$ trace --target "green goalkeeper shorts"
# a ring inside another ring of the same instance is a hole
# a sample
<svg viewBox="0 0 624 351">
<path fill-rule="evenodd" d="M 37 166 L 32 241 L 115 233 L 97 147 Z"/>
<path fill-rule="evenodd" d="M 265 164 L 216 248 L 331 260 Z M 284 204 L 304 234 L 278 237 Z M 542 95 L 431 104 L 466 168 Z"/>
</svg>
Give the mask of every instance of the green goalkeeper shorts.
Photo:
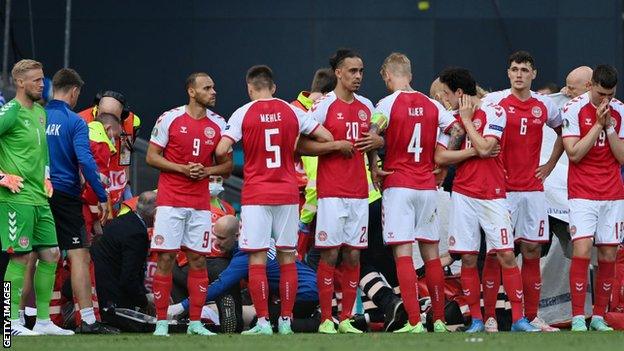
<svg viewBox="0 0 624 351">
<path fill-rule="evenodd" d="M 55 223 L 49 205 L 43 205 L 39 206 L 9 203 L 0 203 L 0 238 L 2 245 L 2 251 L 10 253 L 27 253 L 32 251 L 33 249 L 57 246 L 57 241 Z"/>
</svg>

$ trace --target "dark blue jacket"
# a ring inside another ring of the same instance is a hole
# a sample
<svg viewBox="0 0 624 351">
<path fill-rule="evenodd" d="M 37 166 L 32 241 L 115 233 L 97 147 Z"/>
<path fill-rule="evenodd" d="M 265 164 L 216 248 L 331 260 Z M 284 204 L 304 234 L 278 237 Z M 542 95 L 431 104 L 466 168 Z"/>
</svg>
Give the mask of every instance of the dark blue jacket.
<svg viewBox="0 0 624 351">
<path fill-rule="evenodd" d="M 97 167 L 90 147 L 87 124 L 79 115 L 73 112 L 68 104 L 59 100 L 52 100 L 46 105 L 47 119 L 46 133 L 50 157 L 50 177 L 54 189 L 76 197 L 80 196 L 81 188 L 79 174 L 79 167 L 86 180 L 94 190 L 100 202 L 107 202 L 107 196 L 104 188 L 101 183 Z"/>
<path fill-rule="evenodd" d="M 213 301 L 243 279 L 248 279 L 249 263 L 249 256 L 247 252 L 239 250 L 238 245 L 236 245 L 233 251 L 233 256 L 229 264 L 225 270 L 221 272 L 220 277 L 209 285 L 206 298 L 206 302 Z M 316 279 L 316 272 L 297 259 L 296 263 L 298 278 L 298 287 L 296 301 L 319 301 Z M 267 277 L 271 294 L 279 294 L 280 267 L 276 257 L 276 250 L 272 245 L 267 254 Z M 189 303 L 187 298 L 181 302 L 186 309 L 188 309 Z"/>
</svg>

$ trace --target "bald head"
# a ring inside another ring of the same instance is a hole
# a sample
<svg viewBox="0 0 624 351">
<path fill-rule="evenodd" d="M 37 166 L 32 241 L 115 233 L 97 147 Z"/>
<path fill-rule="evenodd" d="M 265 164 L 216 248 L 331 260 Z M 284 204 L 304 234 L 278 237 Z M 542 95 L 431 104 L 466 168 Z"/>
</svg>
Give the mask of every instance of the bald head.
<svg viewBox="0 0 624 351">
<path fill-rule="evenodd" d="M 215 243 L 218 248 L 223 252 L 227 252 L 231 251 L 234 247 L 239 231 L 239 220 L 235 216 L 231 215 L 225 215 L 217 220 L 214 224 L 214 233 Z"/>
<path fill-rule="evenodd" d="M 445 108 L 449 109 L 450 105 L 448 101 L 444 98 L 443 88 L 443 84 L 441 82 L 439 77 L 432 82 L 430 89 L 430 97 L 435 100 L 442 104 Z"/>
<path fill-rule="evenodd" d="M 235 216 L 231 215 L 225 215 L 217 220 L 214 225 L 215 225 L 215 232 L 222 236 L 234 236 L 238 234 L 239 228 L 239 221 Z"/>
<path fill-rule="evenodd" d="M 571 98 L 574 98 L 583 94 L 589 90 L 591 83 L 592 74 L 593 72 L 591 68 L 587 66 L 580 66 L 571 71 L 566 78 L 566 85 L 562 91 L 565 95 Z"/>
<path fill-rule="evenodd" d="M 123 104 L 115 98 L 107 96 L 105 96 L 100 99 L 98 106 L 98 114 L 104 113 L 108 113 L 113 115 L 120 119 L 123 112 Z"/>
</svg>

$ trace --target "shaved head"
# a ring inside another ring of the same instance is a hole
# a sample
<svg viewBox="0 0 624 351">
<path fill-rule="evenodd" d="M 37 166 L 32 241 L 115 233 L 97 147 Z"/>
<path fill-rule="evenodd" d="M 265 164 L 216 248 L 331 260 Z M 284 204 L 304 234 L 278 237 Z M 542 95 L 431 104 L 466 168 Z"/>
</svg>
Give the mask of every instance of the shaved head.
<svg viewBox="0 0 624 351">
<path fill-rule="evenodd" d="M 435 100 L 442 104 L 445 108 L 449 109 L 451 107 L 450 106 L 449 102 L 445 100 L 443 90 L 443 85 L 441 82 L 439 77 L 432 82 L 430 89 L 430 97 Z"/>
<path fill-rule="evenodd" d="M 214 224 L 214 235 L 215 245 L 220 251 L 225 252 L 229 252 L 235 247 L 240 227 L 239 221 L 235 216 L 231 215 L 226 215 L 216 220 Z"/>
<path fill-rule="evenodd" d="M 571 71 L 566 78 L 566 85 L 562 92 L 570 98 L 574 98 L 583 94 L 588 91 L 590 86 L 592 77 L 593 71 L 590 67 L 586 66 L 580 66 Z"/>
<path fill-rule="evenodd" d="M 123 112 L 123 104 L 116 99 L 112 97 L 105 96 L 101 98 L 98 107 L 97 114 L 104 113 L 108 113 L 113 115 L 120 119 Z"/>
</svg>

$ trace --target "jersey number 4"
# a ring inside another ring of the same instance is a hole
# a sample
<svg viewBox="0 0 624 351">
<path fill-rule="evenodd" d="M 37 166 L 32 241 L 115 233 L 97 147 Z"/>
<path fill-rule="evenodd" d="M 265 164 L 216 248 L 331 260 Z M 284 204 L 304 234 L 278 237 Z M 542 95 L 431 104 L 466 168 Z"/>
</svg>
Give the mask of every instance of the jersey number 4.
<svg viewBox="0 0 624 351">
<path fill-rule="evenodd" d="M 414 153 L 414 162 L 420 162 L 420 155 L 424 149 L 421 146 L 421 123 L 415 123 L 414 127 L 410 141 L 407 148 L 407 153 Z"/>
<path fill-rule="evenodd" d="M 279 134 L 279 129 L 275 128 L 265 129 L 265 150 L 268 152 L 273 153 L 273 156 L 266 158 L 266 167 L 271 169 L 274 168 L 279 168 L 281 165 L 281 161 L 280 146 L 271 144 L 271 136 Z"/>
</svg>

